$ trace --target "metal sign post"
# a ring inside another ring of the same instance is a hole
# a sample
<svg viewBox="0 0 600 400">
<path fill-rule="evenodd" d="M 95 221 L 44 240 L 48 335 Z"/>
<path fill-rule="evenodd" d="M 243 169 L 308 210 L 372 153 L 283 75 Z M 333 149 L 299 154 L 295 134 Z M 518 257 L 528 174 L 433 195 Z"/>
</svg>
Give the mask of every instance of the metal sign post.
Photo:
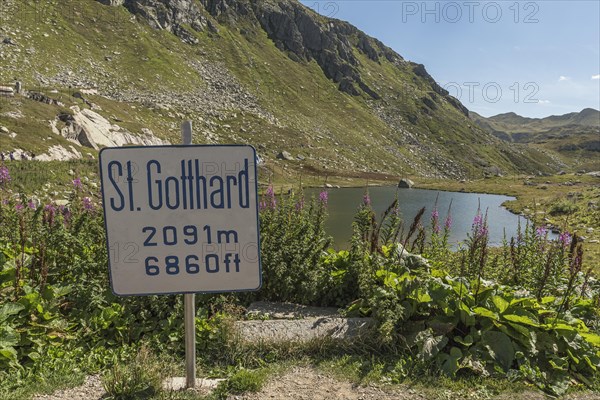
<svg viewBox="0 0 600 400">
<path fill-rule="evenodd" d="M 186 388 L 194 388 L 196 381 L 196 349 L 195 326 L 195 294 L 184 294 L 184 332 L 185 336 L 186 372 Z M 182 125 L 182 145 L 192 145 L 192 121 L 185 121 Z"/>
<path fill-rule="evenodd" d="M 114 294 L 121 296 L 134 296 L 184 294 L 184 316 L 186 363 L 186 388 L 192 388 L 196 385 L 195 314 L 195 293 L 217 293 L 258 290 L 261 285 L 257 168 L 257 156 L 254 147 L 246 145 L 192 145 L 192 123 L 188 121 L 182 124 L 182 144 L 165 146 L 136 146 L 105 148 L 100 151 L 100 170 L 110 283 Z"/>
</svg>

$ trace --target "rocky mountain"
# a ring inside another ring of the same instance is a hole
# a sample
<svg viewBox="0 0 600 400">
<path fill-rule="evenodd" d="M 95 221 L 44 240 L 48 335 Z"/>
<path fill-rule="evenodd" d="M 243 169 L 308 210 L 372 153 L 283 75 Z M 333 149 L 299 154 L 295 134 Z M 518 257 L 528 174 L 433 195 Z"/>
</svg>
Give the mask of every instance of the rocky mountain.
<svg viewBox="0 0 600 400">
<path fill-rule="evenodd" d="M 571 163 L 573 158 L 578 159 L 588 165 L 590 169 L 596 170 L 600 165 L 600 111 L 590 108 L 586 108 L 580 112 L 568 113 L 568 114 L 543 118 L 526 118 L 513 113 L 501 114 L 487 118 L 481 116 L 473 112 L 470 113 L 471 118 L 481 127 L 498 138 L 510 142 L 532 144 L 538 147 L 555 151 L 562 155 L 565 161 Z"/>
<path fill-rule="evenodd" d="M 177 143 L 181 120 L 194 120 L 197 143 L 250 143 L 257 147 L 268 171 L 293 177 L 301 168 L 304 173 L 345 175 L 369 172 L 460 178 L 488 173 L 535 172 L 560 168 L 546 152 L 501 140 L 472 122 L 467 109 L 436 82 L 423 65 L 410 62 L 376 39 L 346 22 L 322 16 L 293 0 L 51 0 L 4 0 L 0 9 L 0 86 L 0 128 L 0 151 L 23 151 L 45 154 L 46 158 L 94 157 L 98 148 L 107 145 Z M 19 94 L 10 88 L 20 81 Z M 292 157 L 278 158 L 285 151 Z"/>
</svg>

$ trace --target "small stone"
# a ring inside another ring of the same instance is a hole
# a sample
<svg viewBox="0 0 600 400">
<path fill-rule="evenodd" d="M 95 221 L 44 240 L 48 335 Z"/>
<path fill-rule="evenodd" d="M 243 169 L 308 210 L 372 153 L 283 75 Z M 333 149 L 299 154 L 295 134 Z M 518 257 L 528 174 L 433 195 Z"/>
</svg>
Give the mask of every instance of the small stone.
<svg viewBox="0 0 600 400">
<path fill-rule="evenodd" d="M 294 159 L 293 158 L 291 154 L 289 152 L 285 151 L 281 151 L 277 156 L 278 159 L 286 160 L 290 161 Z"/>
</svg>

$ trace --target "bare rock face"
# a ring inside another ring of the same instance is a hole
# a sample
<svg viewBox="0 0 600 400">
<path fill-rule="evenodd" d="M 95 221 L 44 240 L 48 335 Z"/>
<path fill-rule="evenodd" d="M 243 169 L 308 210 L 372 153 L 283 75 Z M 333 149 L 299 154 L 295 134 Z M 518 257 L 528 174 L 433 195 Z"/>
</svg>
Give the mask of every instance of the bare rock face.
<svg viewBox="0 0 600 400">
<path fill-rule="evenodd" d="M 56 122 L 50 124 L 55 134 L 59 134 L 79 145 L 99 150 L 103 147 L 114 147 L 127 145 L 131 144 L 148 146 L 170 144 L 154 136 L 150 130 L 146 130 L 141 134 L 133 134 L 117 125 L 112 125 L 109 121 L 99 114 L 91 110 L 87 109 L 81 110 L 77 107 L 73 107 L 74 114 L 62 114 L 57 118 L 67 125 L 59 131 L 56 127 Z"/>
<path fill-rule="evenodd" d="M 354 45 L 372 60 L 377 61 L 382 56 L 393 62 L 401 62 L 402 58 L 377 40 L 370 37 L 348 23 L 336 20 L 325 22 L 320 21 L 316 14 L 298 2 L 288 0 L 268 1 L 224 0 L 203 0 L 199 3 L 194 0 L 98 0 L 105 4 L 124 5 L 130 12 L 143 18 L 154 28 L 169 30 L 186 42 L 194 44 L 198 40 L 183 26 L 188 26 L 197 31 L 209 30 L 214 32 L 218 31 L 213 18 L 225 23 L 234 24 L 239 18 L 248 17 L 251 22 L 260 26 L 281 50 L 289 52 L 291 58 L 298 61 L 315 59 L 327 77 L 337 83 L 341 91 L 354 95 L 365 93 L 375 99 L 379 98 L 378 94 L 363 82 L 357 68 L 359 63 L 352 51 Z"/>
<path fill-rule="evenodd" d="M 291 52 L 296 58 L 303 60 L 316 60 L 326 76 L 338 84 L 341 91 L 354 95 L 360 95 L 357 85 L 363 92 L 376 99 L 380 97 L 363 82 L 357 67 L 359 63 L 352 51 L 353 44 L 375 61 L 388 50 L 385 46 L 377 49 L 375 41 L 351 25 L 341 21 L 333 20 L 323 23 L 317 19 L 316 14 L 297 2 L 289 1 L 257 2 L 253 4 L 255 16 L 264 30 L 280 49 Z M 352 36 L 357 37 L 356 43 L 349 42 Z M 401 60 L 400 56 L 396 55 L 396 60 Z"/>
</svg>

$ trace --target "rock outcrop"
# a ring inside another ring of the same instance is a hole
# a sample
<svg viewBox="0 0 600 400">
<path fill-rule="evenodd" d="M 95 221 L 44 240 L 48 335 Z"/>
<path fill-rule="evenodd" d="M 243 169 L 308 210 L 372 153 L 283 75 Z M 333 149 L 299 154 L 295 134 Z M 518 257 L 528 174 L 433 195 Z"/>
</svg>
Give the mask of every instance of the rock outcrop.
<svg viewBox="0 0 600 400">
<path fill-rule="evenodd" d="M 55 145 L 50 147 L 46 153 L 36 156 L 35 160 L 40 161 L 66 161 L 74 159 L 82 159 L 82 154 L 75 147 L 71 145 L 68 149 L 60 145 Z"/>
<path fill-rule="evenodd" d="M 112 124 L 98 113 L 88 109 L 81 110 L 77 107 L 72 107 L 74 114 L 61 114 L 57 118 L 65 124 L 64 128 L 58 130 L 56 120 L 51 123 L 53 132 L 66 138 L 81 146 L 91 148 L 98 150 L 104 147 L 114 147 L 132 144 L 149 146 L 154 145 L 170 144 L 154 136 L 151 132 L 147 131 L 141 134 L 133 134 L 117 125 Z"/>
</svg>

